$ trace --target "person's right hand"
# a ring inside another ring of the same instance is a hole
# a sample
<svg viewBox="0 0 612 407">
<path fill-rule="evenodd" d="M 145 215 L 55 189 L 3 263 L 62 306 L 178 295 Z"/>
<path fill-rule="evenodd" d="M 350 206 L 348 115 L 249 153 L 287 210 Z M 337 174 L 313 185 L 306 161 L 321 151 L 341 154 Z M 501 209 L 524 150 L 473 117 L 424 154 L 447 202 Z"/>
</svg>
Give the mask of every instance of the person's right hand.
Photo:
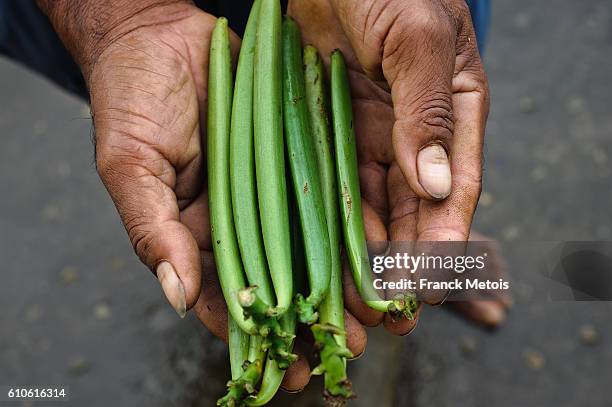
<svg viewBox="0 0 612 407">
<path fill-rule="evenodd" d="M 168 300 L 182 318 L 191 307 L 202 323 L 214 334 L 227 342 L 227 310 L 217 277 L 211 243 L 206 175 L 207 70 L 210 41 L 216 18 L 203 12 L 189 2 L 178 2 L 149 8 L 127 20 L 105 35 L 110 39 L 97 54 L 96 58 L 83 68 L 90 93 L 95 137 L 97 170 L 117 208 L 134 249 L 141 260 L 158 278 Z M 294 391 L 302 389 L 308 381 L 310 372 L 306 359 L 302 357 L 287 372 L 282 387 Z M 240 39 L 232 32 L 231 39 L 234 57 L 239 49 Z"/>
</svg>

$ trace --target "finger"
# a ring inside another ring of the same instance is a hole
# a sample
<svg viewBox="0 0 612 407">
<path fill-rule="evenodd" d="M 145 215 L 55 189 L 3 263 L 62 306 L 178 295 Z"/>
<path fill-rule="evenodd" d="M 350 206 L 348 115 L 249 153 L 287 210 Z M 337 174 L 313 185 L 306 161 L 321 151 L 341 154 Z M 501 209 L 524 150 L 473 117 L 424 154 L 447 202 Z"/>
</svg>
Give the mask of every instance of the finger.
<svg viewBox="0 0 612 407">
<path fill-rule="evenodd" d="M 212 251 L 211 234 L 208 201 L 208 193 L 205 189 L 199 196 L 180 212 L 180 221 L 188 227 L 194 238 L 200 250 Z"/>
<path fill-rule="evenodd" d="M 452 158 L 451 167 L 453 175 L 452 182 L 452 192 L 448 198 L 441 202 L 421 202 L 418 230 L 419 240 L 430 241 L 467 241 L 473 216 L 481 190 L 482 162 L 482 153 L 485 123 L 488 112 L 488 90 L 485 76 L 479 61 L 473 61 L 471 68 L 460 73 L 453 79 L 453 101 L 455 120 L 454 136 L 450 148 Z"/>
<path fill-rule="evenodd" d="M 390 212 L 389 234 L 392 241 L 392 248 L 401 251 L 411 251 L 412 244 L 416 239 L 416 230 L 419 199 L 410 188 L 407 183 L 397 164 L 394 162 L 389 170 L 388 177 L 388 189 Z M 413 319 L 402 318 L 400 319 L 395 319 L 390 315 L 386 315 L 383 324 L 388 331 L 396 335 L 407 335 L 416 327 L 420 313 L 421 306 L 419 305 Z M 404 268 L 400 268 L 392 271 L 394 280 L 399 281 L 402 279 L 414 279 L 410 271 Z M 396 295 L 405 292 L 402 290 L 387 290 L 387 298 L 392 298 Z"/>
<path fill-rule="evenodd" d="M 201 253 L 202 261 L 202 275 L 201 294 L 193 309 L 197 317 L 207 328 L 211 333 L 227 343 L 227 328 L 228 324 L 227 315 L 227 308 L 217 276 L 213 253 L 204 251 Z"/>
<path fill-rule="evenodd" d="M 466 254 L 476 256 L 487 252 L 487 274 L 494 280 L 501 278 L 508 279 L 508 274 L 507 263 L 503 256 L 498 242 L 491 238 L 471 229 L 470 233 L 468 246 Z M 485 294 L 487 298 L 502 304 L 504 308 L 509 309 L 513 304 L 513 299 L 510 290 L 487 290 Z"/>
<path fill-rule="evenodd" d="M 351 55 L 351 47 L 329 2 L 324 2 L 317 0 L 292 0 L 288 2 L 287 12 L 297 23 L 300 27 L 304 44 L 316 44 L 317 47 L 324 61 L 328 61 L 332 50 L 339 49 L 350 51 L 344 54 L 350 60 L 354 59 Z"/>
<path fill-rule="evenodd" d="M 460 84 L 453 89 L 478 89 L 464 92 L 460 91 L 453 95 L 453 103 L 455 115 L 455 132 L 451 147 L 451 154 L 453 158 L 451 165 L 453 175 L 452 180 L 452 193 L 443 201 L 437 202 L 422 200 L 419 207 L 419 216 L 417 228 L 417 240 L 426 244 L 449 241 L 458 242 L 466 242 L 469 236 L 472 221 L 481 190 L 482 156 L 484 129 L 488 108 L 488 96 L 485 82 L 479 82 L 475 78 L 467 79 L 461 75 Z M 447 248 L 451 248 L 457 256 L 465 248 L 459 243 Z M 436 289 L 437 293 L 431 292 L 435 298 L 442 300 L 442 292 Z M 485 88 L 471 88 L 476 83 L 480 83 Z M 471 87 L 466 87 L 469 81 Z"/>
<path fill-rule="evenodd" d="M 418 211 L 420 200 L 407 183 L 397 163 L 393 163 L 389 169 L 387 180 L 387 188 L 389 200 L 390 217 L 389 220 L 389 233 L 391 240 L 395 241 L 410 242 L 414 242 L 417 237 Z"/>
<path fill-rule="evenodd" d="M 457 301 L 449 302 L 449 305 L 465 317 L 473 322 L 489 327 L 495 327 L 503 323 L 506 317 L 506 309 L 501 303 L 494 301 L 473 300 L 471 301 Z"/>
<path fill-rule="evenodd" d="M 356 139 L 357 143 L 358 160 L 360 164 L 368 163 L 373 161 L 378 163 L 389 164 L 393 161 L 394 155 L 393 144 L 391 138 L 394 120 L 394 116 L 393 109 L 389 103 L 380 100 L 357 98 L 353 103 Z"/>
<path fill-rule="evenodd" d="M 198 247 L 191 233 L 179 220 L 179 204 L 197 196 L 201 188 L 201 143 L 198 122 L 198 108 L 197 97 L 192 87 L 178 85 L 190 82 L 188 70 L 176 70 L 176 61 L 154 59 L 149 54 L 129 47 L 102 56 L 98 66 L 115 66 L 121 62 L 125 69 L 95 69 L 90 79 L 92 109 L 96 134 L 96 158 L 98 171 L 118 210 L 138 257 L 158 276 L 164 292 L 174 308 L 182 317 L 195 303 L 200 293 L 200 257 Z M 165 105 L 169 90 L 179 103 L 171 106 Z M 154 43 L 150 46 L 164 48 L 164 44 Z"/>
<path fill-rule="evenodd" d="M 353 359 L 359 358 L 365 350 L 367 343 L 367 334 L 362 324 L 349 312 L 345 310 L 344 314 L 345 318 L 345 329 L 347 341 L 347 346 L 353 355 Z"/>
<path fill-rule="evenodd" d="M 383 326 L 387 329 L 387 331 L 395 335 L 401 336 L 405 336 L 411 333 L 416 327 L 418 323 L 419 318 L 422 305 L 420 302 L 416 311 L 413 319 L 402 318 L 400 319 L 395 319 L 389 314 L 385 315 L 385 318 L 383 322 Z"/>
<path fill-rule="evenodd" d="M 98 167 L 102 178 L 115 203 L 137 255 L 157 276 L 168 299 L 179 315 L 183 317 L 187 309 L 191 308 L 198 298 L 200 289 L 200 258 L 198 246 L 193 236 L 187 227 L 179 221 L 179 209 L 176 196 L 171 186 L 160 179 L 161 174 L 153 169 L 156 165 L 163 167 L 160 171 L 171 171 L 170 166 L 163 158 L 159 158 L 161 164 L 156 164 L 145 159 L 135 162 L 120 155 L 115 158 L 100 160 Z"/>
<path fill-rule="evenodd" d="M 388 216 L 388 207 L 386 189 L 386 183 L 387 171 L 383 166 L 373 161 L 366 164 L 360 165 L 358 169 L 361 188 L 363 214 L 364 218 L 364 224 L 368 241 L 383 241 L 387 236 L 384 225 Z"/>
<path fill-rule="evenodd" d="M 288 392 L 298 392 L 304 389 L 310 380 L 310 368 L 307 359 L 304 355 L 306 354 L 303 344 L 297 339 L 294 351 L 298 356 L 298 360 L 289 366 L 282 381 L 281 386 L 282 389 Z"/>
<path fill-rule="evenodd" d="M 498 290 L 494 292 L 486 292 L 485 295 L 491 300 L 478 300 L 456 301 L 449 302 L 448 305 L 454 310 L 470 321 L 489 327 L 494 327 L 499 325 L 504 322 L 508 308 L 512 305 L 512 299 L 508 291 L 502 291 Z M 498 244 L 494 240 L 475 231 L 470 231 L 469 242 L 467 252 L 468 255 L 479 255 L 483 252 L 487 252 L 487 272 L 494 280 L 494 276 L 500 278 L 506 274 L 506 264 L 500 252 Z M 478 250 L 479 253 L 471 253 L 470 250 Z"/>
<path fill-rule="evenodd" d="M 453 103 L 451 95 L 451 80 L 453 76 L 456 55 L 454 46 L 456 37 L 455 24 L 436 3 L 428 2 L 405 13 L 392 24 L 384 42 L 382 61 L 382 66 L 385 77 L 390 84 L 395 113 L 395 122 L 393 132 L 393 142 L 397 161 L 412 190 L 421 198 L 429 200 L 438 200 L 446 198 L 451 192 L 452 181 L 450 160 L 448 152 L 454 131 L 453 118 Z"/>
<path fill-rule="evenodd" d="M 362 324 L 366 326 L 373 327 L 379 325 L 382 321 L 383 317 L 383 313 L 374 310 L 365 303 L 361 297 L 354 283 L 354 281 L 348 266 L 345 264 L 343 276 L 343 289 L 345 308 Z"/>
<path fill-rule="evenodd" d="M 452 82 L 452 100 L 454 119 L 454 136 L 450 146 L 452 181 L 452 195 L 441 204 L 422 202 L 423 215 L 419 226 L 419 238 L 423 235 L 425 240 L 467 240 L 472 219 L 481 189 L 482 163 L 482 154 L 485 125 L 489 108 L 489 97 L 487 81 L 478 51 L 468 9 L 463 6 L 454 11 L 464 22 L 457 38 L 456 57 Z"/>
<path fill-rule="evenodd" d="M 343 286 L 344 300 L 346 309 L 360 321 L 364 326 L 378 326 L 382 321 L 383 317 L 383 313 L 374 310 L 367 305 L 363 300 L 356 287 L 348 264 L 344 261 L 343 268 Z M 385 227 L 380 218 L 372 208 L 366 201 L 362 201 L 362 205 L 366 234 L 366 239 L 371 242 L 383 242 L 387 240 L 387 235 Z"/>
<path fill-rule="evenodd" d="M 200 284 L 200 259 L 198 247 L 194 238 L 186 226 L 179 221 L 179 210 L 175 193 L 171 187 L 138 163 L 129 164 L 124 160 L 113 160 L 108 164 L 99 165 L 101 175 L 117 207 L 137 255 L 157 276 L 168 299 L 179 315 L 183 317 L 187 309 L 191 308 L 199 296 Z"/>
<path fill-rule="evenodd" d="M 418 216 L 419 199 L 408 185 L 397 163 L 394 161 L 389 170 L 387 180 L 387 188 L 389 200 L 390 213 L 389 222 L 389 234 L 391 241 L 391 255 L 398 253 L 403 253 L 412 254 L 413 246 L 417 236 L 416 232 L 416 228 Z M 399 268 L 391 270 L 393 279 L 398 282 L 401 279 L 413 279 L 412 271 L 405 268 Z M 403 290 L 387 290 L 387 298 L 392 298 L 397 294 L 403 292 Z"/>
<path fill-rule="evenodd" d="M 387 196 L 386 192 L 387 164 L 393 160 L 393 149 L 390 136 L 392 130 L 393 116 L 392 108 L 383 101 L 360 99 L 354 102 L 356 140 L 358 149 L 359 175 L 362 199 L 368 203 L 384 224 L 387 220 L 388 214 Z"/>
</svg>

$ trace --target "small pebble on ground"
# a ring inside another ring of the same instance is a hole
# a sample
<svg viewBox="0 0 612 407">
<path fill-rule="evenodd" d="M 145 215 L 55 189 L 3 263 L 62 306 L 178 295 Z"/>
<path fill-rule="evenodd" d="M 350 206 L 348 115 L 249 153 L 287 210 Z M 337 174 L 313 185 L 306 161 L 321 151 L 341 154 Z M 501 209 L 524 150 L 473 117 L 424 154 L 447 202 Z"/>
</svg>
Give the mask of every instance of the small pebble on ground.
<svg viewBox="0 0 612 407">
<path fill-rule="evenodd" d="M 583 344 L 591 346 L 597 344 L 599 340 L 599 336 L 597 331 L 593 325 L 587 324 L 580 327 L 580 339 Z"/>
<path fill-rule="evenodd" d="M 524 356 L 527 364 L 530 369 L 536 371 L 540 370 L 544 367 L 545 363 L 545 359 L 542 353 L 534 349 L 528 349 L 524 352 Z"/>
</svg>

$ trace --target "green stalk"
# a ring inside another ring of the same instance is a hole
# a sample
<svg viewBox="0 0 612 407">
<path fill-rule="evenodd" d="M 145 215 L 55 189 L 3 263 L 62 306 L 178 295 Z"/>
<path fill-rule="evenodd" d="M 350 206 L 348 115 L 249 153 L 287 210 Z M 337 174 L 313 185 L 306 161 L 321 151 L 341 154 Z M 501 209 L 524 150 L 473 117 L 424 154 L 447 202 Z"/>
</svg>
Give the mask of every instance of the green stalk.
<svg viewBox="0 0 612 407">
<path fill-rule="evenodd" d="M 281 9 L 279 0 L 261 0 L 256 39 L 254 71 L 254 140 L 257 188 L 262 234 L 270 273 L 276 295 L 278 312 L 282 313 L 290 307 L 292 299 L 293 283 L 291 272 L 291 252 L 289 244 L 290 239 L 285 171 L 284 148 L 281 99 L 282 95 L 281 68 Z"/>
<path fill-rule="evenodd" d="M 252 362 L 257 359 L 263 360 L 264 355 L 262 351 L 263 337 L 255 335 L 250 336 L 249 346 L 247 354 L 247 359 Z"/>
<path fill-rule="evenodd" d="M 228 315 L 228 341 L 230 361 L 231 375 L 232 380 L 236 380 L 243 373 L 244 361 L 247 360 L 249 353 L 251 340 L 249 335 L 242 330 L 230 315 Z"/>
<path fill-rule="evenodd" d="M 230 136 L 230 111 L 232 100 L 231 60 L 227 22 L 226 18 L 219 18 L 213 32 L 210 54 L 209 80 L 208 147 L 210 213 L 215 257 L 220 281 L 229 312 L 228 330 L 232 379 L 228 383 L 228 393 L 216 403 L 220 406 L 234 406 L 243 404 L 245 397 L 255 392 L 255 388 L 262 375 L 262 365 L 265 354 L 261 345 L 263 338 L 254 335 L 250 349 L 248 333 L 258 332 L 252 320 L 245 318 L 243 309 L 236 297 L 239 290 L 245 288 L 245 283 L 233 224 L 229 172 Z M 238 91 L 239 97 L 238 108 L 244 107 L 244 100 L 250 97 Z M 260 356 L 252 360 L 246 360 L 251 352 Z M 242 130 L 234 127 L 237 135 Z"/>
<path fill-rule="evenodd" d="M 331 252 L 331 273 L 329 293 L 321 304 L 319 310 L 321 323 L 329 323 L 339 327 L 344 327 L 344 310 L 342 284 L 342 266 L 340 252 L 340 226 L 336 180 L 330 126 L 329 111 L 325 86 L 325 72 L 323 63 L 315 47 L 307 45 L 304 49 L 304 58 L 306 93 L 306 97 L 314 141 L 325 211 Z M 340 345 L 346 346 L 346 336 L 339 335 L 336 339 Z"/>
<path fill-rule="evenodd" d="M 243 366 L 244 371 L 237 380 L 232 380 L 227 383 L 228 391 L 226 395 L 217 401 L 217 406 L 230 407 L 235 407 L 244 405 L 244 400 L 256 391 L 256 390 L 253 384 L 257 383 L 262 374 L 262 362 L 258 359 L 253 362 L 246 361 Z"/>
<path fill-rule="evenodd" d="M 300 293 L 296 297 L 296 309 L 301 323 L 312 324 L 318 320 L 317 307 L 325 297 L 329 288 L 331 271 L 330 256 L 330 247 L 320 182 L 317 169 L 316 152 L 312 137 L 308 109 L 306 102 L 300 31 L 296 23 L 290 17 L 285 17 L 283 23 L 283 112 L 287 147 L 293 183 L 294 194 L 297 204 L 304 244 L 310 293 L 305 299 Z"/>
<path fill-rule="evenodd" d="M 318 163 L 319 178 L 321 182 L 327 227 L 330 242 L 331 274 L 329 293 L 319 307 L 320 325 L 314 325 L 312 329 L 316 346 L 319 350 L 321 364 L 313 371 L 324 374 L 325 390 L 325 397 L 338 399 L 335 405 L 341 405 L 344 400 L 353 397 L 352 387 L 346 372 L 346 358 L 352 356 L 346 345 L 342 277 L 342 266 L 340 254 L 340 235 L 338 203 L 334 162 L 331 145 L 331 136 L 328 104 L 325 86 L 325 73 L 323 63 L 316 48 L 308 45 L 304 49 L 304 66 L 306 89 L 306 97 Z"/>
<path fill-rule="evenodd" d="M 239 291 L 238 298 L 240 303 L 244 310 L 244 314 L 246 318 L 251 318 L 259 330 L 258 332 L 263 338 L 262 349 L 268 352 L 269 357 L 277 361 L 281 369 L 285 369 L 298 358 L 291 351 L 292 345 L 295 335 L 283 329 L 279 320 L 276 309 L 266 304 L 259 296 L 255 295 L 256 287 L 249 287 Z"/>
<path fill-rule="evenodd" d="M 232 407 L 243 404 L 245 399 L 251 394 L 255 392 L 255 387 L 261 377 L 262 364 L 261 359 L 252 361 L 248 360 L 249 353 L 251 348 L 257 345 L 253 339 L 259 336 L 250 336 L 242 330 L 229 314 L 228 316 L 228 336 L 230 359 L 231 374 L 232 378 L 227 384 L 228 391 L 226 395 L 217 401 L 217 406 Z"/>
<path fill-rule="evenodd" d="M 233 222 L 229 175 L 229 149 L 230 121 L 232 98 L 232 80 L 230 47 L 227 18 L 218 18 L 212 36 L 210 53 L 208 93 L 209 102 L 208 109 L 208 171 L 209 207 L 214 256 L 220 283 L 229 313 L 242 330 L 248 333 L 256 333 L 254 322 L 244 318 L 242 308 L 236 298 L 237 292 L 246 285 Z"/>
<path fill-rule="evenodd" d="M 292 259 L 294 279 L 295 283 L 294 288 L 298 293 L 302 288 L 302 282 L 305 282 L 305 262 L 303 256 L 303 244 L 299 224 L 297 220 L 297 211 L 294 198 L 290 202 L 291 236 Z M 277 392 L 281 384 L 285 371 L 279 368 L 278 362 L 272 359 L 268 359 L 265 368 L 264 375 L 260 389 L 256 397 L 252 397 L 246 401 L 248 406 L 261 406 L 267 404 Z M 280 321 L 281 327 L 287 332 L 295 333 L 297 321 L 297 316 L 295 312 L 295 307 L 291 307 L 290 312 L 284 314 Z"/>
<path fill-rule="evenodd" d="M 276 360 L 268 358 L 266 363 L 260 388 L 256 395 L 246 399 L 246 405 L 251 406 L 262 406 L 267 404 L 274 396 L 280 387 L 286 370 L 280 367 Z M 294 333 L 296 328 L 297 321 L 296 314 L 293 307 L 291 309 L 284 313 L 280 320 L 281 326 L 284 332 Z M 293 339 L 290 345 L 289 351 L 291 351 L 293 346 Z"/>
<path fill-rule="evenodd" d="M 355 135 L 353 126 L 352 105 L 347 71 L 343 56 L 340 50 L 335 50 L 331 55 L 331 86 L 332 116 L 336 157 L 336 163 L 344 239 L 349 263 L 351 267 L 354 280 L 361 297 L 368 306 L 378 311 L 391 313 L 395 317 L 404 316 L 412 320 L 417 307 L 417 301 L 412 293 L 407 293 L 391 300 L 382 300 L 374 288 L 368 256 L 361 202 L 361 197 L 358 174 L 358 167 Z"/>
<path fill-rule="evenodd" d="M 267 304 L 274 305 L 275 300 L 270 281 L 261 232 L 257 199 L 253 137 L 253 68 L 255 57 L 255 52 L 257 21 L 259 12 L 260 0 L 256 0 L 253 4 L 246 27 L 242 43 L 237 67 L 231 121 L 230 146 L 230 178 L 233 212 L 237 238 L 245 272 L 249 283 L 258 287 L 258 293 Z"/>
<path fill-rule="evenodd" d="M 355 397 L 352 391 L 352 385 L 347 376 L 346 371 L 346 359 L 353 356 L 349 349 L 338 344 L 335 337 L 341 335 L 346 335 L 344 331 L 336 326 L 331 324 L 314 324 L 312 328 L 315 344 L 315 346 L 318 350 L 321 362 L 316 368 L 312 370 L 312 375 L 324 375 L 324 384 L 325 390 L 324 395 L 327 405 L 338 406 L 344 406 L 349 398 Z"/>
</svg>

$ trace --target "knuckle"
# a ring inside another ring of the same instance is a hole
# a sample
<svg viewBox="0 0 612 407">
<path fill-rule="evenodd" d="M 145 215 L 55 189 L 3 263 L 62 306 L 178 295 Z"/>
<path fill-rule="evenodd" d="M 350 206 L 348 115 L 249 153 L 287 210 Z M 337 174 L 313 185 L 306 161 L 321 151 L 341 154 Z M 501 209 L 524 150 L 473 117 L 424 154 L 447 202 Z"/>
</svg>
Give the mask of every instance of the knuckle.
<svg viewBox="0 0 612 407">
<path fill-rule="evenodd" d="M 405 7 L 397 12 L 396 16 L 390 23 L 383 42 L 383 60 L 389 61 L 388 65 L 393 65 L 399 63 L 410 63 L 421 50 L 431 54 L 432 49 L 441 55 L 452 46 L 454 41 L 454 31 L 453 24 L 445 13 L 430 6 L 422 6 L 420 7 Z M 413 42 L 414 46 L 406 46 L 407 41 Z"/>
<path fill-rule="evenodd" d="M 104 137 L 99 138 L 96 147 L 96 168 L 100 177 L 107 188 L 112 187 L 119 183 L 123 183 L 130 180 L 137 180 L 149 176 L 159 177 L 173 187 L 176 177 L 173 167 L 156 149 L 128 133 L 120 132 L 108 132 Z"/>
<path fill-rule="evenodd" d="M 453 35 L 454 30 L 452 22 L 447 13 L 435 7 L 429 6 L 420 7 L 405 13 L 404 24 L 405 28 L 411 36 L 417 35 L 426 37 L 429 41 L 448 41 Z"/>
<path fill-rule="evenodd" d="M 448 0 L 441 2 L 441 6 L 446 13 L 456 24 L 459 31 L 465 22 L 471 18 L 470 15 L 471 15 L 469 7 L 466 1 L 462 0 Z"/>
<path fill-rule="evenodd" d="M 417 98 L 413 106 L 407 107 L 407 113 L 396 124 L 404 128 L 400 128 L 401 134 L 412 137 L 417 136 L 421 143 L 429 141 L 439 141 L 448 146 L 452 137 L 454 129 L 454 121 L 451 96 L 448 92 L 440 91 L 427 90 L 427 92 Z"/>
<path fill-rule="evenodd" d="M 102 155 L 100 155 L 97 151 L 96 156 L 96 169 L 101 179 L 106 186 L 112 178 L 112 173 L 114 166 L 111 159 L 110 159 Z"/>
<path fill-rule="evenodd" d="M 142 146 L 137 144 L 133 144 L 125 140 L 119 138 L 115 141 L 106 137 L 98 140 L 96 147 L 96 166 L 98 173 L 105 184 L 108 187 L 114 183 L 118 174 L 125 173 L 124 169 L 132 162 L 137 160 L 141 153 Z"/>
<path fill-rule="evenodd" d="M 428 127 L 435 139 L 440 139 L 445 140 L 451 137 L 454 129 L 454 121 L 453 117 L 451 96 L 446 92 L 432 92 L 421 100 L 421 104 L 417 111 L 417 117 L 420 117 L 424 126 Z"/>
<path fill-rule="evenodd" d="M 154 234 L 147 225 L 150 225 L 150 217 L 144 212 L 140 212 L 125 210 L 122 213 L 122 219 L 131 243 L 134 250 L 142 262 L 148 265 L 147 253 L 151 253 L 154 241 Z"/>
</svg>

